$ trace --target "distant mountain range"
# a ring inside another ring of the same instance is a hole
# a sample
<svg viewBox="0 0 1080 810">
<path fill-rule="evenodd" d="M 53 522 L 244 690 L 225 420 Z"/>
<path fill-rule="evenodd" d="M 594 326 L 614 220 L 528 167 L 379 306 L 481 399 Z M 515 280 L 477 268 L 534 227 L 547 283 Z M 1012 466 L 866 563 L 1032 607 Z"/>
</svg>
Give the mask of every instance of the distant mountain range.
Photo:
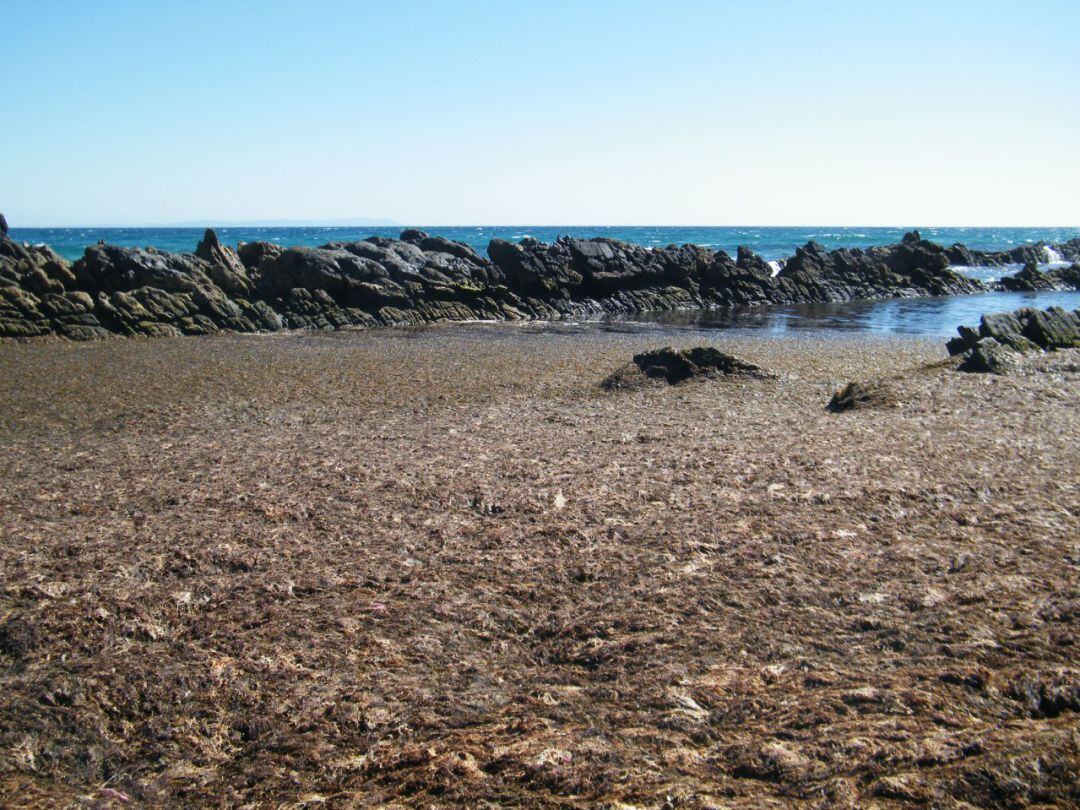
<svg viewBox="0 0 1080 810">
<path fill-rule="evenodd" d="M 165 223 L 144 227 L 175 227 L 179 228 L 198 227 L 309 227 L 400 227 L 400 223 L 390 219 L 382 218 L 359 218 L 348 218 L 319 220 L 285 219 L 232 221 L 203 219 L 179 222 Z"/>
</svg>

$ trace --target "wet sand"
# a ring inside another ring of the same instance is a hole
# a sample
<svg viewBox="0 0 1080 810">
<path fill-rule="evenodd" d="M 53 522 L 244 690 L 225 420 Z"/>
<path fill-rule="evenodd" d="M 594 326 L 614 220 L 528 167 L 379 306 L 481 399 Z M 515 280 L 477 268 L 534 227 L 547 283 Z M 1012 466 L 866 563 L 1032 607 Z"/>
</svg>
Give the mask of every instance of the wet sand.
<svg viewBox="0 0 1080 810">
<path fill-rule="evenodd" d="M 531 324 L 344 333 L 0 345 L 0 802 L 6 805 L 100 804 L 121 806 L 621 805 L 699 807 L 1061 805 L 1080 803 L 1080 673 L 1075 623 L 1080 596 L 1080 375 L 1058 356 L 1054 370 L 1007 377 L 964 375 L 947 366 L 941 341 L 873 337 L 713 335 L 708 342 L 778 374 L 779 380 L 729 379 L 606 393 L 597 384 L 638 351 L 677 341 L 665 335 Z M 834 415 L 823 410 L 833 390 L 849 380 L 888 376 L 889 406 Z"/>
</svg>

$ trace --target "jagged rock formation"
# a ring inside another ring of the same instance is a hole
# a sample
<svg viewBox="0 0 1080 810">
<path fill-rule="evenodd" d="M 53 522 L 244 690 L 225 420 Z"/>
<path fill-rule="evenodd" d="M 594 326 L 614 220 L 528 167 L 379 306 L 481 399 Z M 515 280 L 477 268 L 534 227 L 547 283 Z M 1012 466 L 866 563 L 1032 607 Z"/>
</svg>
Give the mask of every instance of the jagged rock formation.
<svg viewBox="0 0 1080 810">
<path fill-rule="evenodd" d="M 1022 308 L 1013 312 L 987 314 L 981 317 L 979 327 L 962 326 L 958 328 L 959 336 L 950 340 L 946 345 L 950 355 L 962 355 L 961 370 L 975 372 L 1004 373 L 1016 366 L 1019 354 L 1069 348 L 1080 347 L 1080 310 L 1069 311 L 1059 307 L 1051 307 L 1045 310 Z"/>
<path fill-rule="evenodd" d="M 267 243 L 240 244 L 237 249 L 222 245 L 210 229 L 192 255 L 98 244 L 88 248 L 82 258 L 70 264 L 46 247 L 25 247 L 0 232 L 0 337 L 62 336 L 81 340 L 109 335 L 170 335 L 376 326 L 470 319 L 547 319 L 565 316 L 742 305 L 832 302 L 884 297 L 964 294 L 985 291 L 987 286 L 949 268 L 949 251 L 911 232 L 899 244 L 866 249 L 828 251 L 813 241 L 797 251 L 778 271 L 748 249 L 740 248 L 735 259 L 724 252 L 688 245 L 652 249 L 608 239 L 561 238 L 551 245 L 527 239 L 519 244 L 493 239 L 486 259 L 466 245 L 409 228 L 397 239 L 374 237 L 358 242 L 333 242 L 318 248 L 283 248 Z M 1059 270 L 1037 283 L 1075 284 L 1080 274 L 1072 267 L 1072 275 Z M 1036 284 L 1028 272 L 1016 284 Z"/>
</svg>

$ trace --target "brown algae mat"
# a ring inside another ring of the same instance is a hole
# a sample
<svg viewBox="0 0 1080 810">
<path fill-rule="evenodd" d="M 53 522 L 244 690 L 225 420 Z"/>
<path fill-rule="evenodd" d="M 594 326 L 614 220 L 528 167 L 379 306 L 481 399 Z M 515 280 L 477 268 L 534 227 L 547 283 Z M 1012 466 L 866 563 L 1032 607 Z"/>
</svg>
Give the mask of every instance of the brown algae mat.
<svg viewBox="0 0 1080 810">
<path fill-rule="evenodd" d="M 250 806 L 876 807 L 1067 806 L 1080 803 L 1080 669 L 1076 625 L 1080 610 L 1080 376 L 1071 370 L 1000 377 L 955 372 L 939 341 L 834 337 L 677 336 L 518 326 L 470 326 L 346 333 L 0 345 L 0 803 L 9 806 Z M 734 377 L 606 393 L 598 383 L 643 349 L 706 343 L 777 374 L 777 380 Z M 824 405 L 846 381 L 890 377 L 891 407 L 829 414 Z"/>
</svg>

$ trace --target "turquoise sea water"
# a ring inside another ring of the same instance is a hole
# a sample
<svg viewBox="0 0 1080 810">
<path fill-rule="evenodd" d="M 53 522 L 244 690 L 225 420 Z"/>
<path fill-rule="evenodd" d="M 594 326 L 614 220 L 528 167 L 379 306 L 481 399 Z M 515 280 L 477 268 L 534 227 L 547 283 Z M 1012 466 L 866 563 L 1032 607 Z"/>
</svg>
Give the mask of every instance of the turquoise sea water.
<svg viewBox="0 0 1080 810">
<path fill-rule="evenodd" d="M 701 313 L 679 312 L 616 319 L 601 328 L 642 329 L 670 332 L 724 329 L 748 329 L 796 335 L 807 330 L 941 336 L 954 334 L 957 325 L 977 323 L 982 313 L 1011 310 L 1023 306 L 1080 308 L 1080 292 L 1058 293 L 995 293 L 945 298 L 903 299 L 785 307 L 777 306 L 718 310 Z M 494 238 L 518 241 L 529 236 L 548 243 L 563 235 L 582 237 L 605 236 L 647 246 L 690 243 L 734 253 L 739 245 L 746 245 L 768 260 L 786 258 L 808 241 L 815 240 L 830 248 L 882 245 L 897 242 L 908 228 L 784 227 L 684 227 L 418 226 L 429 233 L 468 243 L 484 256 L 488 242 Z M 203 234 L 203 228 L 123 228 L 13 229 L 10 236 L 18 240 L 48 244 L 68 259 L 79 258 L 86 247 L 100 240 L 124 246 L 150 246 L 174 252 L 192 251 Z M 268 241 L 283 245 L 319 246 L 328 242 L 357 240 L 373 235 L 397 237 L 403 228 L 343 227 L 217 227 L 222 242 L 235 245 L 239 241 Z M 924 237 L 948 245 L 959 241 L 976 250 L 1001 250 L 1037 242 L 1061 242 L 1080 236 L 1080 228 L 926 228 L 919 228 Z M 972 268 L 966 272 L 986 281 L 1019 269 L 1015 268 Z"/>
<path fill-rule="evenodd" d="M 417 226 L 428 233 L 467 243 L 484 256 L 489 240 L 496 238 L 518 241 L 528 236 L 549 243 L 561 236 L 589 237 L 604 236 L 646 246 L 690 243 L 734 253 L 739 245 L 746 245 L 768 260 L 787 257 L 807 242 L 814 239 L 829 248 L 873 246 L 897 242 L 909 228 L 785 227 L 691 226 L 669 227 L 632 226 Z M 138 247 L 150 246 L 174 252 L 192 252 L 203 233 L 203 228 L 13 228 L 10 235 L 17 240 L 47 244 L 69 260 L 80 257 L 86 247 L 100 240 L 123 246 Z M 398 237 L 402 227 L 221 227 L 216 229 L 222 242 L 234 246 L 237 242 L 267 241 L 287 246 L 318 246 L 328 242 L 360 240 L 372 235 Z M 957 241 L 977 250 L 1002 250 L 1039 241 L 1062 242 L 1080 235 L 1080 228 L 926 228 L 919 228 L 924 237 L 949 246 Z"/>
</svg>

